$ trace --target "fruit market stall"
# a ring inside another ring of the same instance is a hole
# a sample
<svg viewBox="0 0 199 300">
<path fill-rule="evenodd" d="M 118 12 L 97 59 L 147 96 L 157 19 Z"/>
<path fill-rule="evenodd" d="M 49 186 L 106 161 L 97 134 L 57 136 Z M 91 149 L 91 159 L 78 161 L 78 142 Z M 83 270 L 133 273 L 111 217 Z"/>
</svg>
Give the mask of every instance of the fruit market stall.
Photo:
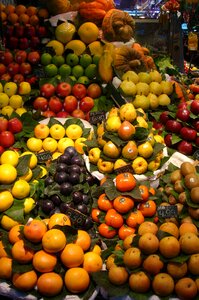
<svg viewBox="0 0 199 300">
<path fill-rule="evenodd" d="M 118 9 L 113 1 L 57 1 L 51 0 L 41 6 L 1 4 L 1 18 L 3 33 L 0 55 L 0 294 L 19 299 L 96 299 L 101 297 L 115 299 L 199 299 L 199 272 L 198 268 L 199 252 L 198 220 L 199 170 L 198 158 L 199 152 L 199 79 L 188 70 L 180 72 L 170 56 L 158 55 L 150 49 L 150 45 L 139 43 L 136 39 L 136 20 L 128 12 Z"/>
</svg>

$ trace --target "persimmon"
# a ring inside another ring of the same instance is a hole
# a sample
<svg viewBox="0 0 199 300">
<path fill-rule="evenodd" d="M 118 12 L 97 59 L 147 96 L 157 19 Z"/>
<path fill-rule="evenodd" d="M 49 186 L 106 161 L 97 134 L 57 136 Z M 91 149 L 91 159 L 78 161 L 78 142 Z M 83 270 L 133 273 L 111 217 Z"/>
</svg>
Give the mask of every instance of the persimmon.
<svg viewBox="0 0 199 300">
<path fill-rule="evenodd" d="M 115 182 L 117 190 L 122 191 L 120 192 L 124 192 L 131 191 L 136 185 L 136 180 L 133 174 L 129 172 L 124 172 L 126 173 L 121 173 L 117 175 L 116 176 Z"/>
</svg>

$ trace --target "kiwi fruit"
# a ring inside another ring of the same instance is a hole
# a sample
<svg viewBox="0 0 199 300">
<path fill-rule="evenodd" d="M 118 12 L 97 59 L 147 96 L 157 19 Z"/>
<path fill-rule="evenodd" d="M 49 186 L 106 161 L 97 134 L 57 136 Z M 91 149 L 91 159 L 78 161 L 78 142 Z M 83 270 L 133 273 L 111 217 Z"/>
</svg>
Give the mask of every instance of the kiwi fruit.
<svg viewBox="0 0 199 300">
<path fill-rule="evenodd" d="M 180 167 L 181 174 L 185 177 L 187 175 L 191 173 L 196 173 L 196 169 L 194 165 L 192 163 L 188 162 L 183 162 Z"/>
<path fill-rule="evenodd" d="M 186 203 L 187 197 L 186 192 L 181 192 L 178 197 L 178 202 L 182 204 Z"/>
<path fill-rule="evenodd" d="M 182 179 L 182 175 L 180 169 L 176 169 L 178 170 L 173 171 L 170 176 L 170 179 L 171 183 L 174 183 L 178 180 Z"/>
<path fill-rule="evenodd" d="M 174 184 L 174 190 L 178 193 L 180 193 L 184 191 L 184 188 L 181 180 L 177 180 Z"/>
<path fill-rule="evenodd" d="M 199 186 L 195 187 L 193 187 L 190 192 L 190 196 L 192 201 L 195 203 L 199 204 Z"/>
<path fill-rule="evenodd" d="M 189 173 L 191 174 L 187 174 L 184 178 L 184 182 L 186 187 L 191 190 L 191 189 L 195 187 L 199 187 L 199 175 L 198 177 L 197 173 Z"/>
<path fill-rule="evenodd" d="M 196 220 L 199 220 L 199 208 L 195 208 L 197 209 L 190 207 L 188 207 L 188 210 L 190 217 Z"/>
</svg>

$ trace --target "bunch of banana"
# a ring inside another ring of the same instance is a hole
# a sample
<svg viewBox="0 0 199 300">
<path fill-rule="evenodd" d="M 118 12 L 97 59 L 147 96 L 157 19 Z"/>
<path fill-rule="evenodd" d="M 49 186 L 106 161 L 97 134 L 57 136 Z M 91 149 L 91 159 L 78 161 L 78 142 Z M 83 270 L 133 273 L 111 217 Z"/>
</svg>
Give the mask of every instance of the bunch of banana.
<svg viewBox="0 0 199 300">
<path fill-rule="evenodd" d="M 99 75 L 101 78 L 103 82 L 107 83 L 112 81 L 113 77 L 113 66 L 112 66 L 114 59 L 114 52 L 115 46 L 111 43 L 106 43 L 104 46 L 104 50 L 99 60 L 98 69 Z"/>
</svg>

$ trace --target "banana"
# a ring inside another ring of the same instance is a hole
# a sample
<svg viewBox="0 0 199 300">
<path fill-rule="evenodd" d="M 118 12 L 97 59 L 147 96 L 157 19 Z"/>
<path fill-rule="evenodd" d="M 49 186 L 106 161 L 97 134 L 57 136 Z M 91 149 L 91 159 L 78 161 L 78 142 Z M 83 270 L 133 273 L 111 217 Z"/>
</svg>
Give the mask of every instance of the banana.
<svg viewBox="0 0 199 300">
<path fill-rule="evenodd" d="M 107 83 L 111 81 L 112 81 L 113 77 L 113 67 L 112 67 L 114 52 L 114 45 L 110 44 L 112 43 L 108 43 L 104 45 L 104 49 L 103 53 L 100 58 L 99 60 L 98 67 L 98 71 L 101 78 L 103 82 Z"/>
</svg>

